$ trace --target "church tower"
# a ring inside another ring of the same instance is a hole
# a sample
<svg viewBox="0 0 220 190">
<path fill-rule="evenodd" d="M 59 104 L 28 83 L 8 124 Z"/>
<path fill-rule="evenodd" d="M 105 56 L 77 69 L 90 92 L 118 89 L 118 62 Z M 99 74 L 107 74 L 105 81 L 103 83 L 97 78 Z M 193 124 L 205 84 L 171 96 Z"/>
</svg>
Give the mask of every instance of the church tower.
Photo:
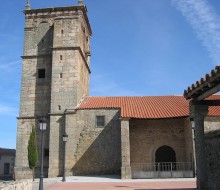
<svg viewBox="0 0 220 190">
<path fill-rule="evenodd" d="M 27 1 L 26 9 L 23 11 L 25 15 L 24 49 L 22 59 L 22 76 L 20 102 L 20 110 L 18 119 L 17 134 L 16 157 L 15 174 L 17 179 L 22 178 L 29 178 L 31 174 L 28 164 L 28 155 L 27 148 L 31 130 L 33 126 L 37 134 L 37 144 L 40 151 L 40 141 L 39 118 L 44 117 L 47 119 L 47 129 L 45 133 L 44 158 L 45 167 L 48 171 L 45 170 L 45 176 L 50 176 L 59 175 L 59 162 L 61 155 L 59 147 L 61 146 L 62 134 L 65 124 L 64 115 L 66 108 L 74 108 L 80 101 L 83 97 L 89 94 L 90 57 L 90 37 L 92 33 L 87 15 L 87 11 L 86 7 L 81 0 L 79 0 L 77 6 L 62 7 L 35 9 L 31 9 L 29 1 Z"/>
</svg>

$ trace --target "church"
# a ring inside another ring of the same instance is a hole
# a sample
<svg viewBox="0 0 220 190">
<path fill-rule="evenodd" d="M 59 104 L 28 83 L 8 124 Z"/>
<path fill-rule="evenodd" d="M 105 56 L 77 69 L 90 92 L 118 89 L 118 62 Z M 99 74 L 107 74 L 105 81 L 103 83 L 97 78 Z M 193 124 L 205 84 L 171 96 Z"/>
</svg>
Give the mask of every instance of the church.
<svg viewBox="0 0 220 190">
<path fill-rule="evenodd" d="M 90 60 L 90 39 L 92 32 L 87 13 L 87 9 L 82 0 L 79 0 L 77 6 L 31 9 L 29 2 L 24 10 L 25 20 L 24 49 L 22 59 L 22 76 L 20 100 L 20 110 L 18 119 L 16 152 L 15 175 L 16 179 L 32 178 L 32 174 L 28 164 L 28 153 L 27 148 L 30 135 L 33 125 L 36 130 L 40 161 L 41 132 L 39 126 L 40 119 L 45 117 L 47 126 L 45 131 L 43 151 L 44 155 L 44 177 L 51 177 L 63 176 L 64 166 L 67 176 L 78 175 L 105 175 L 114 174 L 121 175 L 121 179 L 143 178 L 195 177 L 194 148 L 194 134 L 189 115 L 189 101 L 182 96 L 135 96 L 113 97 L 99 97 L 89 96 Z M 220 107 L 210 107 L 208 115 L 205 119 L 205 133 L 220 129 Z M 69 136 L 64 149 L 63 135 Z M 210 99 L 220 99 L 220 95 L 213 95 Z M 40 164 L 36 169 L 36 176 L 39 176 Z M 211 167 L 215 158 L 211 158 L 209 164 Z"/>
</svg>

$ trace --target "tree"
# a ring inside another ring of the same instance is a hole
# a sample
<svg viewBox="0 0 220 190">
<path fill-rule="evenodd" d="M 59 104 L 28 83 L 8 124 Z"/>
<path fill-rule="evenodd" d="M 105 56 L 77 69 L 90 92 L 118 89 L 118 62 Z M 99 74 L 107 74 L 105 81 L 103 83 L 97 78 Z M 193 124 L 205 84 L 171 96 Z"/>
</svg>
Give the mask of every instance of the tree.
<svg viewBox="0 0 220 190">
<path fill-rule="evenodd" d="M 32 132 L 31 132 L 28 144 L 28 156 L 29 166 L 31 170 L 32 168 L 33 182 L 35 178 L 34 175 L 34 170 L 38 162 L 38 153 L 36 139 L 36 133 L 33 125 L 32 128 Z"/>
</svg>

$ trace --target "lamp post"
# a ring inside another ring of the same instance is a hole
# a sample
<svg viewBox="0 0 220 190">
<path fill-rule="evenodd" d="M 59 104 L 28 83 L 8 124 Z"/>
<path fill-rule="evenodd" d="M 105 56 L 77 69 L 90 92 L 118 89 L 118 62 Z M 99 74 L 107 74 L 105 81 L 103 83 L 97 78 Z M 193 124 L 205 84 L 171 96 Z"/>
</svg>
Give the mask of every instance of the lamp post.
<svg viewBox="0 0 220 190">
<path fill-rule="evenodd" d="M 66 181 L 65 176 L 66 171 L 65 173 L 66 158 L 66 143 L 68 139 L 68 134 L 67 136 L 66 131 L 63 135 L 64 149 L 64 153 L 63 157 L 64 161 L 63 166 L 63 177 L 62 181 L 65 182 Z"/>
<path fill-rule="evenodd" d="M 193 159 L 192 157 L 193 162 L 192 167 L 193 165 L 193 174 L 195 178 L 196 174 L 196 158 L 195 143 L 195 133 L 194 135 L 195 131 L 195 123 L 194 118 L 190 116 L 190 119 L 189 117 L 191 124 L 192 132 L 192 136 L 193 150 Z"/>
<path fill-rule="evenodd" d="M 43 180 L 44 176 L 43 167 L 44 151 L 43 152 L 44 146 L 44 131 L 45 131 L 47 126 L 46 119 L 47 118 L 41 117 L 43 118 L 39 119 L 39 126 L 41 133 L 41 160 L 40 164 L 41 166 L 40 173 L 40 177 L 39 190 L 43 190 Z"/>
</svg>

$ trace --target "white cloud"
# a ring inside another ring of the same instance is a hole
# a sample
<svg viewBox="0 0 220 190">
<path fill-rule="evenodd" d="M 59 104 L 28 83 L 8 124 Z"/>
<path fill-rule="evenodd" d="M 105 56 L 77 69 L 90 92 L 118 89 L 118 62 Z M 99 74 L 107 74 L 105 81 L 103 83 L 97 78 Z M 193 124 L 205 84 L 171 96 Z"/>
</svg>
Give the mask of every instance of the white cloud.
<svg viewBox="0 0 220 190">
<path fill-rule="evenodd" d="M 0 69 L 2 69 L 6 70 L 10 69 L 10 70 L 14 68 L 14 66 L 20 66 L 18 65 L 22 62 L 19 60 L 18 60 L 10 62 L 6 62 L 6 63 L 2 60 L 0 60 Z M 5 63 L 2 63 L 3 62 Z"/>
<path fill-rule="evenodd" d="M 204 46 L 205 47 L 206 47 L 208 52 L 214 63 L 215 64 L 219 64 L 220 62 L 220 18 L 219 16 L 214 9 L 209 3 L 207 0 L 172 0 L 172 4 L 179 10 L 188 21 L 191 25 L 198 37 L 202 42 Z"/>
<path fill-rule="evenodd" d="M 6 105 L 1 105 L 0 103 L 0 115 L 4 115 L 17 116 L 18 114 L 18 109 L 14 107 Z"/>
</svg>

